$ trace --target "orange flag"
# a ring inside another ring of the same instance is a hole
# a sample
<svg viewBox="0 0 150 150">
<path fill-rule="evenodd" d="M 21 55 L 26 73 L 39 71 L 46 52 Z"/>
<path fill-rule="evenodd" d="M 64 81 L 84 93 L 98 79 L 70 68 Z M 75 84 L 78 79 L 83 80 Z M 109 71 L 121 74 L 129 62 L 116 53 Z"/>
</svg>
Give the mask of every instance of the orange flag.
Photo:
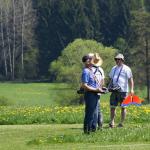
<svg viewBox="0 0 150 150">
<path fill-rule="evenodd" d="M 138 96 L 134 95 L 128 95 L 123 101 L 121 105 L 121 106 L 125 106 L 132 105 L 140 106 L 143 101 L 144 100 L 141 100 Z"/>
</svg>

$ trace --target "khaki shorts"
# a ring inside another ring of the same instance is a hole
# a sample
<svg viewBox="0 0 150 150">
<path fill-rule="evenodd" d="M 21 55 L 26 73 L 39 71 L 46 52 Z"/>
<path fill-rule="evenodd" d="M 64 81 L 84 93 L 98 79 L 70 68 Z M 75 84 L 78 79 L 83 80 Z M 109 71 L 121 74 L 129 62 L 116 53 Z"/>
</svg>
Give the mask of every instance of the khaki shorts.
<svg viewBox="0 0 150 150">
<path fill-rule="evenodd" d="M 126 98 L 127 94 L 126 92 L 112 92 L 111 96 L 110 97 L 110 107 L 117 107 L 118 105 L 121 106 L 121 104 L 125 98 Z"/>
</svg>

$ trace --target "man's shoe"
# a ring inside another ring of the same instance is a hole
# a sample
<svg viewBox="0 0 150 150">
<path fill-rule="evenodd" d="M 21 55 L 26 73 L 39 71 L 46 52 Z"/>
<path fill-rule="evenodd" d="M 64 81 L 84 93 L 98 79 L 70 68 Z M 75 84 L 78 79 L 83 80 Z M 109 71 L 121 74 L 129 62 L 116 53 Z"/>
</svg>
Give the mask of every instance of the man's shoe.
<svg viewBox="0 0 150 150">
<path fill-rule="evenodd" d="M 84 134 L 88 134 L 89 136 L 90 132 L 91 131 L 84 131 Z"/>
<path fill-rule="evenodd" d="M 89 128 L 86 126 L 84 128 L 84 134 L 90 134 Z"/>
<path fill-rule="evenodd" d="M 95 132 L 96 130 L 96 128 L 94 128 L 90 129 L 91 132 Z"/>
<path fill-rule="evenodd" d="M 109 127 L 112 128 L 116 127 L 115 126 L 114 124 L 109 123 Z"/>
<path fill-rule="evenodd" d="M 120 127 L 123 127 L 123 125 L 124 124 L 120 123 L 119 122 L 118 127 L 122 128 Z"/>
<path fill-rule="evenodd" d="M 102 130 L 103 126 L 101 123 L 100 126 L 99 124 L 97 130 Z"/>
</svg>

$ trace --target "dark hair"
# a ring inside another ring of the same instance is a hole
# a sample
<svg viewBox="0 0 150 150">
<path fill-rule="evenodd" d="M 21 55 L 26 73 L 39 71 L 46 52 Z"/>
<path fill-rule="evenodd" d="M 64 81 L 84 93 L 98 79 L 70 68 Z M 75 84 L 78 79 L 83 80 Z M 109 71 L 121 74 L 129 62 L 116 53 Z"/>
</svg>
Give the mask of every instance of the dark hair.
<svg viewBox="0 0 150 150">
<path fill-rule="evenodd" d="M 87 55 L 86 55 L 82 57 L 82 62 L 85 62 L 89 59 L 91 59 L 91 57 Z"/>
</svg>

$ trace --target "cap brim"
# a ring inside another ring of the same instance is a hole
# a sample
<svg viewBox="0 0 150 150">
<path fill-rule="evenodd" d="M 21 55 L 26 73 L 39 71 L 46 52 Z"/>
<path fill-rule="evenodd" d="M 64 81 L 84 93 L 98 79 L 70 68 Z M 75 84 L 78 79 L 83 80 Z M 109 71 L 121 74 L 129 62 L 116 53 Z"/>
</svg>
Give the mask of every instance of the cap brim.
<svg viewBox="0 0 150 150">
<path fill-rule="evenodd" d="M 124 61 L 124 59 L 119 57 L 115 57 L 114 59 L 120 59 Z"/>
</svg>

